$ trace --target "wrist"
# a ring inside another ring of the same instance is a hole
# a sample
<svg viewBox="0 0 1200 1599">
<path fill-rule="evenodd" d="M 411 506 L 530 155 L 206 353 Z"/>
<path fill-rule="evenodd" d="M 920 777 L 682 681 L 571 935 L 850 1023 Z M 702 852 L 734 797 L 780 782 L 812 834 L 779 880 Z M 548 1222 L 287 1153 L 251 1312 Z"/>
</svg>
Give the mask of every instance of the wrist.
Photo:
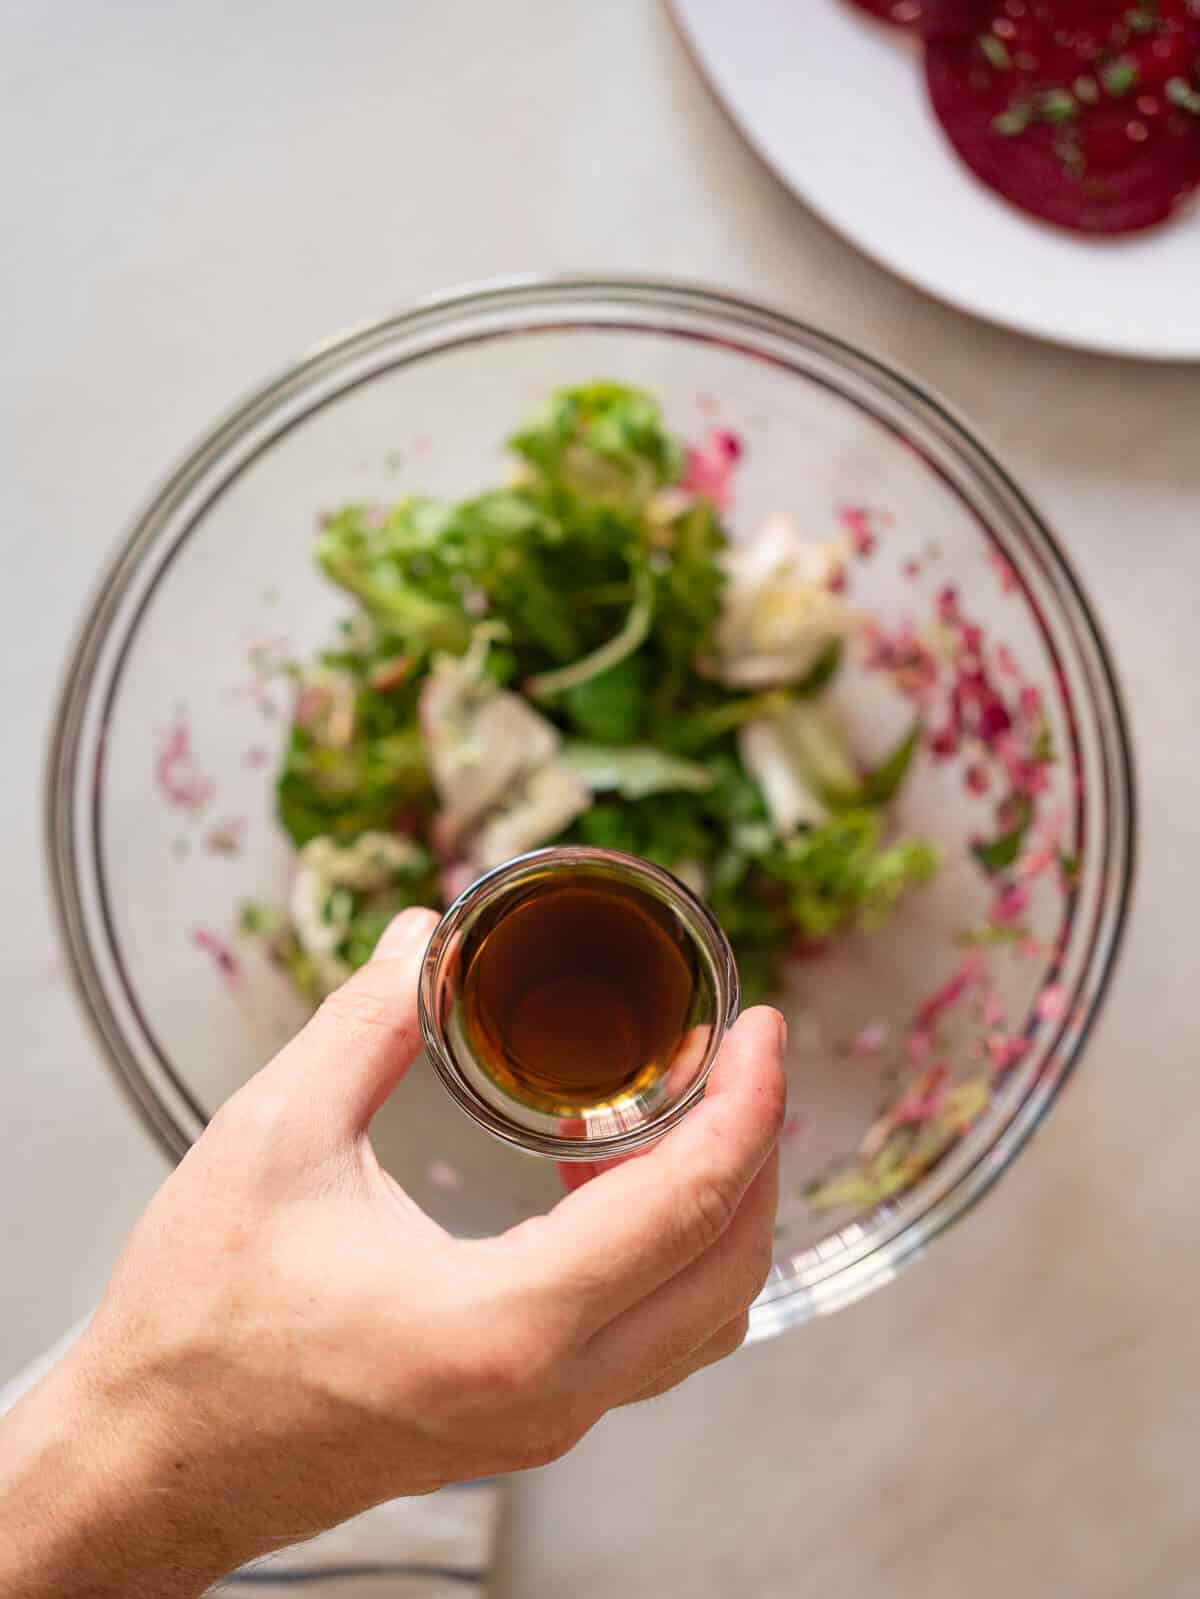
<svg viewBox="0 0 1200 1599">
<path fill-rule="evenodd" d="M 76 1599 L 191 1599 L 241 1561 L 241 1553 L 227 1544 L 216 1519 L 205 1510 L 211 1500 L 170 1448 L 170 1422 L 130 1386 L 109 1378 L 102 1365 L 77 1347 L 0 1422 L 0 1599 L 59 1599 L 68 1592 Z"/>
</svg>

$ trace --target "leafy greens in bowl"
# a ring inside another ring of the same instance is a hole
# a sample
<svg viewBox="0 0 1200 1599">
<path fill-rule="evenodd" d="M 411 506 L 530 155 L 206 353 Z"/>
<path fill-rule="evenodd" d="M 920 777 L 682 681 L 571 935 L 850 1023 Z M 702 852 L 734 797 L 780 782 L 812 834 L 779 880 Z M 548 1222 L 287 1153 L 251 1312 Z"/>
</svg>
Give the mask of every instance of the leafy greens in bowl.
<svg viewBox="0 0 1200 1599">
<path fill-rule="evenodd" d="M 478 876 L 517 854 L 550 843 L 580 842 L 642 856 L 675 872 L 708 901 L 734 944 L 744 991 L 752 1000 L 776 990 L 786 958 L 848 925 L 880 926 L 906 890 L 934 875 L 938 853 L 926 840 L 889 838 L 888 813 L 921 741 L 919 719 L 874 769 L 864 769 L 830 694 L 846 652 L 867 626 L 842 595 L 848 564 L 870 535 L 856 512 L 838 540 L 811 542 L 787 515 L 774 516 L 735 549 L 723 519 L 742 445 L 726 430 L 689 449 L 667 430 L 653 397 L 629 386 L 601 382 L 559 391 L 509 442 L 515 460 L 506 485 L 458 502 L 408 497 L 389 507 L 353 502 L 324 517 L 315 550 L 322 571 L 358 603 L 334 644 L 313 662 L 290 664 L 298 686 L 278 795 L 279 815 L 300 856 L 287 912 L 251 905 L 244 917 L 313 1000 L 366 960 L 388 919 L 407 904 L 447 902 Z"/>
</svg>

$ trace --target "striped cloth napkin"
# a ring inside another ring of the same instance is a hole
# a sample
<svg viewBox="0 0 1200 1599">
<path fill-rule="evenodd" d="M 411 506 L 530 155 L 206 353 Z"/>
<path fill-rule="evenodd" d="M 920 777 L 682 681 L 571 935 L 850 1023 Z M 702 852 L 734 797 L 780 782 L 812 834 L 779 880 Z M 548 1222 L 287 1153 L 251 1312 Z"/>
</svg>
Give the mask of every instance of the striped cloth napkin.
<svg viewBox="0 0 1200 1599">
<path fill-rule="evenodd" d="M 396 1500 L 379 1506 L 306 1543 L 286 1549 L 237 1571 L 210 1591 L 213 1599 L 249 1599 L 300 1592 L 312 1599 L 479 1599 L 486 1593 L 502 1493 L 498 1482 L 462 1484 L 422 1498 Z M 4 1414 L 72 1344 L 86 1323 L 86 1319 L 0 1390 L 0 1415 Z"/>
</svg>

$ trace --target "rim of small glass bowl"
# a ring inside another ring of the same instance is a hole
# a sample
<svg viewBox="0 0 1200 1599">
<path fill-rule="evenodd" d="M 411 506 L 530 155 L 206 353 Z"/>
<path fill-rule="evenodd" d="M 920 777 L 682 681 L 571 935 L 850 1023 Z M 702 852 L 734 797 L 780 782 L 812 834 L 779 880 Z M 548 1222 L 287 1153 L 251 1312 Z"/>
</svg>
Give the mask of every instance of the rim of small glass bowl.
<svg viewBox="0 0 1200 1599">
<path fill-rule="evenodd" d="M 567 1161 L 610 1159 L 644 1149 L 667 1134 L 699 1102 L 725 1036 L 740 1007 L 740 981 L 729 940 L 707 906 L 675 875 L 645 860 L 617 851 L 582 845 L 565 845 L 530 851 L 495 867 L 465 889 L 448 908 L 432 934 L 422 965 L 418 994 L 420 1026 L 427 1053 L 446 1090 L 463 1111 L 502 1141 L 536 1155 Z M 596 868 L 611 867 L 624 877 L 653 885 L 699 947 L 711 977 L 715 1011 L 711 1035 L 694 1080 L 682 1097 L 637 1126 L 588 1138 L 556 1136 L 506 1116 L 480 1094 L 457 1061 L 440 1016 L 443 969 L 465 927 L 506 892 L 550 863 Z"/>
<path fill-rule="evenodd" d="M 1075 1067 L 1107 991 L 1125 928 L 1135 875 L 1137 802 L 1128 722 L 1111 657 L 1082 588 L 1045 522 L 1010 476 L 953 410 L 910 378 L 847 342 L 752 300 L 701 285 L 635 277 L 547 277 L 532 275 L 465 287 L 348 332 L 319 346 L 228 412 L 168 477 L 130 528 L 100 581 L 68 662 L 49 746 L 45 788 L 45 829 L 54 908 L 74 988 L 104 1054 L 143 1120 L 169 1155 L 180 1159 L 204 1126 L 205 1115 L 151 1033 L 126 975 L 107 902 L 100 822 L 105 737 L 127 653 L 158 582 L 221 488 L 292 427 L 364 382 L 432 355 L 486 340 L 549 331 L 596 330 L 667 335 L 719 345 L 820 384 L 908 444 L 919 434 L 927 465 L 961 501 L 985 537 L 1015 566 L 1051 656 L 1062 669 L 1060 651 L 1044 620 L 1048 604 L 1068 637 L 1095 738 L 1102 818 L 1087 869 L 1099 875 L 1088 927 L 1080 929 L 1075 904 L 1067 911 L 1067 931 L 1086 938 L 1064 1017 L 1039 1025 L 1040 1058 L 1010 1079 L 988 1116 L 992 1136 L 981 1143 L 979 1126 L 895 1204 L 841 1228 L 790 1262 L 791 1273 L 776 1269 L 754 1310 L 752 1340 L 849 1303 L 882 1284 L 979 1200 L 1027 1142 Z M 1079 761 L 1079 728 L 1072 721 L 1073 755 Z M 208 477 L 235 462 L 214 487 Z M 990 1119 L 1011 1098 L 1000 1126 Z"/>
</svg>

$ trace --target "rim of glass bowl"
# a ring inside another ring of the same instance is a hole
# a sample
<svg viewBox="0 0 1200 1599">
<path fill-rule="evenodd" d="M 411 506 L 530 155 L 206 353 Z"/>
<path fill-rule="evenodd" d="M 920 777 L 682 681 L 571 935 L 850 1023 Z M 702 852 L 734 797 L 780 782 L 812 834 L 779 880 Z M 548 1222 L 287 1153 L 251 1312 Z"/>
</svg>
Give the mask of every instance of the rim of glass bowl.
<svg viewBox="0 0 1200 1599">
<path fill-rule="evenodd" d="M 1066 1015 L 1038 1025 L 1034 1047 L 981 1121 L 914 1189 L 776 1268 L 754 1311 L 752 1339 L 839 1307 L 882 1284 L 981 1197 L 1024 1145 L 1071 1074 L 1106 993 L 1127 918 L 1135 869 L 1137 803 L 1127 719 L 1111 657 L 1079 583 L 1042 518 L 999 463 L 949 407 L 907 377 L 849 344 L 777 311 L 721 290 L 651 279 L 529 276 L 460 289 L 326 342 L 229 412 L 167 478 L 125 536 L 96 591 L 65 673 L 49 749 L 45 793 L 45 825 L 54 908 L 74 987 L 103 1051 L 145 1122 L 168 1153 L 179 1159 L 203 1128 L 206 1115 L 152 1034 L 124 969 L 109 910 L 101 827 L 105 738 L 130 645 L 159 580 L 223 487 L 290 428 L 365 381 L 442 351 L 500 337 L 576 329 L 653 333 L 720 345 L 820 384 L 916 449 L 1012 567 L 1062 678 L 1079 789 L 1076 812 L 1082 830 L 1087 802 L 1099 807 L 1084 882 L 1066 911 L 1063 967 L 1070 966 Z M 1071 692 L 1088 703 L 1090 748 L 1083 750 Z"/>
<path fill-rule="evenodd" d="M 723 1039 L 739 1012 L 740 982 L 729 941 L 709 909 L 673 874 L 643 859 L 616 851 L 581 845 L 565 845 L 527 852 L 490 870 L 461 893 L 444 914 L 432 936 L 422 964 L 418 997 L 421 1030 L 427 1053 L 446 1090 L 465 1113 L 504 1142 L 533 1154 L 567 1161 L 612 1159 L 648 1147 L 676 1126 L 701 1097 Z M 477 1090 L 455 1057 L 440 1018 L 443 969 L 464 929 L 511 888 L 533 878 L 548 863 L 612 869 L 623 876 L 653 885 L 698 946 L 710 977 L 714 1003 L 713 1029 L 694 1081 L 683 1097 L 660 1113 L 634 1127 L 586 1138 L 556 1136 L 505 1116 Z"/>
</svg>

